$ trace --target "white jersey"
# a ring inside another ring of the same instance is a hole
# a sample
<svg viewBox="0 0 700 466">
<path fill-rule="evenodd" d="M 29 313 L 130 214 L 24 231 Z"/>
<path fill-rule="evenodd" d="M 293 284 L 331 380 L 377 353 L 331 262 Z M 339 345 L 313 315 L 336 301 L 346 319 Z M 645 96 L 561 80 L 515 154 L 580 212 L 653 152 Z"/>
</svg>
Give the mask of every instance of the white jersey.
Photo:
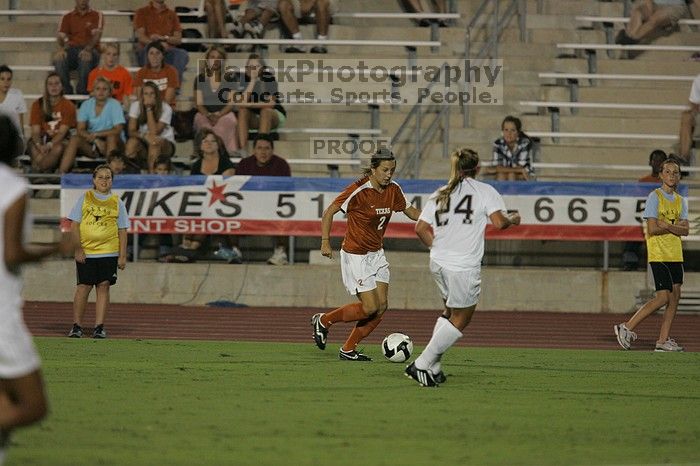
<svg viewBox="0 0 700 466">
<path fill-rule="evenodd" d="M 17 175 L 8 167 L 4 164 L 0 164 L 0 184 L 3 188 L 0 194 L 0 309 L 5 311 L 8 309 L 21 309 L 21 280 L 19 276 L 10 272 L 2 259 L 4 255 L 4 241 L 3 234 L 5 226 L 4 223 L 5 214 L 10 205 L 17 201 L 20 197 L 25 196 L 27 191 L 27 184 L 25 180 Z"/>
<path fill-rule="evenodd" d="M 477 181 L 471 178 L 466 178 L 455 187 L 451 194 L 446 208 L 442 209 L 435 204 L 440 189 L 431 195 L 419 218 L 432 226 L 434 238 L 430 254 L 430 259 L 446 269 L 457 270 L 466 270 L 480 265 L 484 252 L 484 235 L 489 215 L 497 211 L 505 210 L 505 205 L 502 197 L 493 187 L 485 183 Z"/>
</svg>

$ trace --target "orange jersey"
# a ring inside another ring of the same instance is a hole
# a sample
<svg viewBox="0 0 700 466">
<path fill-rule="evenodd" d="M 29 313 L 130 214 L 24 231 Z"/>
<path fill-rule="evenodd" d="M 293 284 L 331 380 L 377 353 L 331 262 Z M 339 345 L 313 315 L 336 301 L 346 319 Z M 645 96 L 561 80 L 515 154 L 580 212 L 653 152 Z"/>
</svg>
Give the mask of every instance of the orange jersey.
<svg viewBox="0 0 700 466">
<path fill-rule="evenodd" d="M 342 246 L 343 251 L 353 254 L 364 254 L 381 249 L 383 245 L 383 237 L 390 219 L 393 212 L 401 212 L 411 205 L 398 183 L 392 181 L 381 193 L 374 189 L 367 176 L 349 185 L 333 202 L 342 211 L 347 214 L 347 228 Z"/>
<path fill-rule="evenodd" d="M 131 95 L 133 91 L 132 86 L 132 79 L 131 75 L 127 69 L 120 65 L 111 70 L 101 67 L 94 68 L 89 74 L 87 91 L 92 92 L 95 79 L 100 76 L 106 77 L 112 84 L 112 97 L 122 103 L 124 95 Z"/>
</svg>

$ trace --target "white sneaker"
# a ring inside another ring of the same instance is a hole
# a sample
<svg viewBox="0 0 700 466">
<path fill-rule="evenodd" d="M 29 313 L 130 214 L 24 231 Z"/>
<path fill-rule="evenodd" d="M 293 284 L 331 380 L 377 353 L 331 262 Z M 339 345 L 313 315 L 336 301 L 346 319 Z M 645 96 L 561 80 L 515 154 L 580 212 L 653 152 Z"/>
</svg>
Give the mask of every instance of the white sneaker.
<svg viewBox="0 0 700 466">
<path fill-rule="evenodd" d="M 630 350 L 631 342 L 637 340 L 637 335 L 626 327 L 624 323 L 614 326 L 614 332 L 621 347 L 626 350 Z"/>
<path fill-rule="evenodd" d="M 683 352 L 684 348 L 678 345 L 674 340 L 669 338 L 662 344 L 657 343 L 654 352 Z"/>
<path fill-rule="evenodd" d="M 278 265 L 288 265 L 288 259 L 287 254 L 283 247 L 279 246 L 275 248 L 273 255 L 267 260 L 267 264 Z"/>
</svg>

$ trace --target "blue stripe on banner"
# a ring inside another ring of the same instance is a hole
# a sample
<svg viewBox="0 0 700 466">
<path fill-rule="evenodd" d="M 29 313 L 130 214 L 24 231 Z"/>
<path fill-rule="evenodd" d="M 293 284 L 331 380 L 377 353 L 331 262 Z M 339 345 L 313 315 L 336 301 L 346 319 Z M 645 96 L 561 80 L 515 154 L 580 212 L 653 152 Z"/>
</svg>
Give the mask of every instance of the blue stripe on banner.
<svg viewBox="0 0 700 466">
<path fill-rule="evenodd" d="M 645 198 L 654 189 L 660 185 L 656 183 L 610 183 L 600 182 L 590 183 L 568 182 L 505 182 L 485 181 L 497 189 L 502 195 L 561 196 L 571 195 L 578 196 L 608 196 Z M 255 176 L 245 182 L 241 189 L 247 191 L 307 191 L 340 192 L 356 179 L 273 177 Z M 132 175 L 117 175 L 114 181 L 113 189 L 152 189 L 159 188 L 204 185 L 207 177 L 203 175 L 190 176 Z M 397 180 L 405 193 L 422 194 L 429 194 L 445 184 L 445 180 L 407 180 Z M 88 174 L 67 174 L 61 178 L 61 187 L 68 189 L 89 189 L 92 185 L 92 176 Z M 682 184 L 678 189 L 679 194 L 688 197 L 688 187 Z"/>
</svg>

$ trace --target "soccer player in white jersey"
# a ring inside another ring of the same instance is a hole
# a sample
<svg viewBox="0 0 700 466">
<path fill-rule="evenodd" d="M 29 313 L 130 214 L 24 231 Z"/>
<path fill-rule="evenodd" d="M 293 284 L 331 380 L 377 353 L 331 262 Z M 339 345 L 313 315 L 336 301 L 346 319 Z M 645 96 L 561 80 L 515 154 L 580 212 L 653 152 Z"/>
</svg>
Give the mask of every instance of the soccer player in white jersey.
<svg viewBox="0 0 700 466">
<path fill-rule="evenodd" d="M 39 358 L 22 316 L 21 280 L 18 268 L 24 263 L 37 261 L 57 251 L 66 254 L 72 252 L 73 246 L 69 236 L 65 234 L 60 244 L 45 247 L 28 249 L 24 243 L 24 233 L 27 229 L 26 200 L 27 183 L 10 168 L 11 163 L 18 153 L 22 144 L 18 130 L 8 117 L 0 115 L 0 212 L 0 466 L 3 462 L 10 431 L 15 428 L 33 423 L 43 418 L 47 411 L 47 403 L 41 375 Z"/>
<path fill-rule="evenodd" d="M 430 250 L 430 270 L 445 303 L 445 310 L 436 322 L 430 342 L 418 358 L 406 368 L 405 373 L 423 386 L 434 387 L 446 380 L 440 361 L 441 357 L 462 335 L 462 331 L 470 321 L 479 299 L 481 279 L 480 267 L 484 251 L 484 235 L 488 220 L 497 228 L 503 229 L 520 224 L 520 215 L 516 212 L 506 214 L 503 198 L 492 186 L 474 179 L 479 170 L 479 155 L 470 149 L 461 148 L 451 154 L 451 174 L 448 184 L 431 195 L 415 227 L 418 237 Z"/>
</svg>

